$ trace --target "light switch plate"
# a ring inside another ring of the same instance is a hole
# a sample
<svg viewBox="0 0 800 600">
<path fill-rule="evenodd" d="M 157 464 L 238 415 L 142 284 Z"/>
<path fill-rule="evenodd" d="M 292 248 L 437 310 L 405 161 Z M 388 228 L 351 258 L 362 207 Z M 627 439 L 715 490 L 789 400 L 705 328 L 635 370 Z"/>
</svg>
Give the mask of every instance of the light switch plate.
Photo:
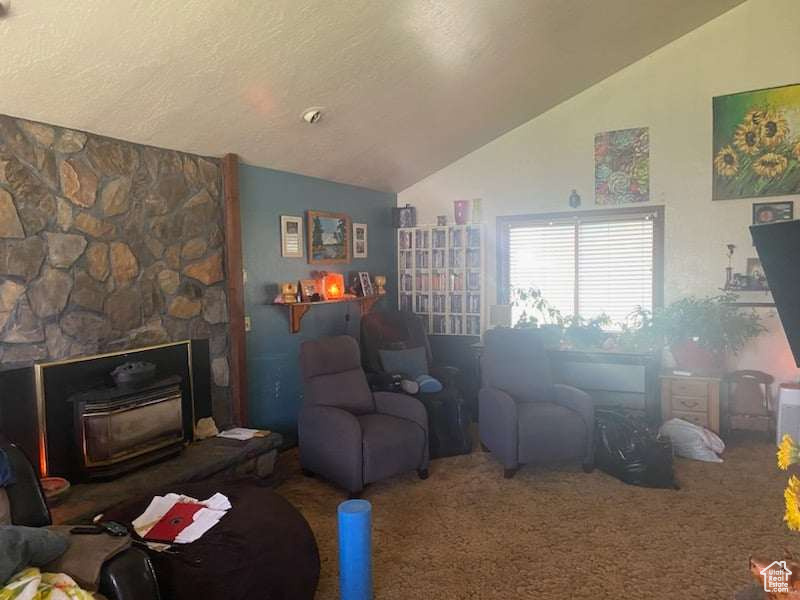
<svg viewBox="0 0 800 600">
<path fill-rule="evenodd" d="M 244 319 L 244 323 L 245 331 L 248 332 L 251 330 L 251 317 L 249 316 L 245 316 Z"/>
</svg>

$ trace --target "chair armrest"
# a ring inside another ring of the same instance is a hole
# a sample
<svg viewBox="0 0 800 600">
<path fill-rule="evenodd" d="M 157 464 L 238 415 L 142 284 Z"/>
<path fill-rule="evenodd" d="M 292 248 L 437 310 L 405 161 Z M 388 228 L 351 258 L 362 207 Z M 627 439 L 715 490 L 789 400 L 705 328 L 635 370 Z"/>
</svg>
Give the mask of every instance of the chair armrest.
<svg viewBox="0 0 800 600">
<path fill-rule="evenodd" d="M 363 487 L 363 462 L 361 425 L 356 417 L 348 411 L 334 407 L 321 405 L 303 406 L 298 417 L 298 431 L 300 460 L 303 468 L 334 481 L 351 492 L 359 492 Z"/>
<path fill-rule="evenodd" d="M 398 393 L 388 392 L 377 392 L 373 394 L 377 412 L 409 420 L 419 425 L 427 434 L 428 430 L 428 418 L 427 413 L 422 403 L 412 396 Z"/>
<path fill-rule="evenodd" d="M 430 458 L 429 453 L 428 415 L 424 405 L 414 397 L 403 394 L 388 392 L 377 392 L 373 394 L 377 413 L 393 416 L 411 421 L 418 425 L 423 430 L 425 443 L 422 458 L 419 468 L 427 470 Z"/>
<path fill-rule="evenodd" d="M 448 387 L 455 384 L 455 380 L 460 374 L 460 369 L 450 366 L 443 366 L 438 365 L 430 367 L 429 371 L 430 375 L 441 382 L 444 387 Z"/>
<path fill-rule="evenodd" d="M 103 566 L 100 577 L 99 591 L 107 598 L 115 600 L 160 600 L 160 595 L 153 566 L 147 554 L 138 548 L 129 548 L 107 561 Z"/>
<path fill-rule="evenodd" d="M 594 406 L 591 396 L 585 392 L 577 388 L 563 384 L 554 384 L 554 399 L 555 403 L 572 410 L 578 413 L 583 420 L 586 427 L 587 435 L 587 444 L 586 455 L 584 462 L 589 463 L 593 461 L 594 453 L 594 431 L 595 427 Z"/>
<path fill-rule="evenodd" d="M 513 469 L 518 467 L 518 428 L 517 405 L 513 398 L 504 391 L 494 388 L 482 388 L 479 392 L 479 430 L 481 442 L 500 460 L 506 469 Z"/>
</svg>

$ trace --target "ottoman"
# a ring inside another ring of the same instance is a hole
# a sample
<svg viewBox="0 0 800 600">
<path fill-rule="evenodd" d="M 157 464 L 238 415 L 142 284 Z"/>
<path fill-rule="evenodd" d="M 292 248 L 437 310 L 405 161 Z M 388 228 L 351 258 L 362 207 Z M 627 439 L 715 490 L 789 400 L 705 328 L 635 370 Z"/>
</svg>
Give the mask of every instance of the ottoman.
<svg viewBox="0 0 800 600">
<path fill-rule="evenodd" d="M 266 600 L 313 600 L 320 573 L 320 560 L 315 538 L 307 522 L 297 509 L 274 491 L 251 480 L 228 482 L 210 480 L 173 486 L 157 491 L 158 496 L 172 491 L 202 500 L 218 492 L 228 497 L 233 506 L 222 519 L 200 539 L 190 544 L 173 545 L 168 552 L 147 551 L 153 563 L 162 598 L 178 600 L 214 599 L 239 600 L 258 598 Z M 104 520 L 120 521 L 128 525 L 142 513 L 153 497 L 149 496 L 116 507 L 104 514 Z"/>
</svg>

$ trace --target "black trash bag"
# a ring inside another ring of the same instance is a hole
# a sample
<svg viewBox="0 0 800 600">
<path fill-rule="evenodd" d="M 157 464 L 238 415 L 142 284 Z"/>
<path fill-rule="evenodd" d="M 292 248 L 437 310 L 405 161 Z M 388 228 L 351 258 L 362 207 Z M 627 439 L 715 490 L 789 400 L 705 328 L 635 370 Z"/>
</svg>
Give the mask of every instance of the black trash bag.
<svg viewBox="0 0 800 600">
<path fill-rule="evenodd" d="M 598 409 L 595 413 L 596 420 L 595 451 L 595 463 L 598 468 L 626 483 L 646 487 L 680 489 L 674 480 L 672 446 L 670 441 L 659 438 L 641 421 L 618 410 L 608 410 Z"/>
</svg>

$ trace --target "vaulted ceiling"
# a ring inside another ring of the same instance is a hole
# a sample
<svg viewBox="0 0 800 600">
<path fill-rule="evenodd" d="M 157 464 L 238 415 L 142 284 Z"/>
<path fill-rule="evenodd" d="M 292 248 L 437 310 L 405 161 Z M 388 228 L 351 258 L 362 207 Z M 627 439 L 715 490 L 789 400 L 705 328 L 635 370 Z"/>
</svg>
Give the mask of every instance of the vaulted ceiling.
<svg viewBox="0 0 800 600">
<path fill-rule="evenodd" d="M 82 0 L 70 2 L 47 0 L 12 0 L 11 12 L 0 20 L 0 112 L 148 144 L 211 155 L 235 152 L 247 163 L 383 190 L 399 191 L 742 2 L 738 0 L 134 0 Z M 325 106 L 324 118 L 315 125 L 306 125 L 299 116 L 309 106 Z"/>
</svg>

